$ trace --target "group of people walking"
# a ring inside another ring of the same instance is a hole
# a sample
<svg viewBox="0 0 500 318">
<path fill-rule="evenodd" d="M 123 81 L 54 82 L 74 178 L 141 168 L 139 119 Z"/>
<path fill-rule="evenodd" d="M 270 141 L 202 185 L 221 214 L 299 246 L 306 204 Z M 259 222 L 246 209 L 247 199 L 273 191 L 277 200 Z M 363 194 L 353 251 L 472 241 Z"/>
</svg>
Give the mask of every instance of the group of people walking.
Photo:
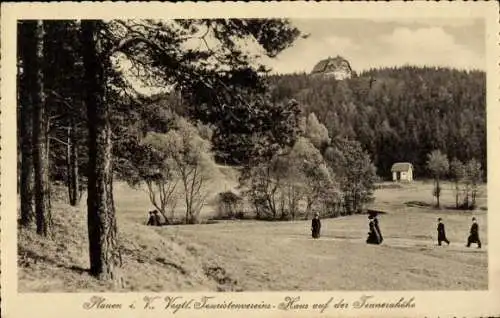
<svg viewBox="0 0 500 318">
<path fill-rule="evenodd" d="M 478 225 L 475 217 L 472 218 L 472 223 L 467 241 L 466 247 L 470 247 L 472 243 L 473 244 L 476 243 L 478 248 L 481 248 L 481 242 L 479 236 L 479 227 Z M 438 233 L 438 245 L 441 246 L 443 242 L 447 243 L 448 246 L 450 243 L 446 236 L 445 228 L 444 223 L 443 223 L 441 218 L 438 218 L 438 225 L 437 229 Z"/>
<path fill-rule="evenodd" d="M 373 244 L 380 245 L 383 241 L 383 237 L 380 228 L 378 219 L 376 214 L 370 214 L 368 218 L 369 222 L 369 229 L 368 236 L 366 240 L 366 244 Z M 479 236 L 479 227 L 475 217 L 472 218 L 472 223 L 467 241 L 466 247 L 470 247 L 470 245 L 476 243 L 478 248 L 481 248 L 481 242 Z M 316 239 L 320 237 L 321 227 L 321 221 L 317 212 L 312 220 L 311 226 L 312 238 Z M 450 243 L 446 236 L 445 227 L 443 222 L 441 218 L 438 218 L 438 224 L 437 228 L 438 236 L 438 245 L 441 246 L 443 241 L 449 245 Z"/>
</svg>

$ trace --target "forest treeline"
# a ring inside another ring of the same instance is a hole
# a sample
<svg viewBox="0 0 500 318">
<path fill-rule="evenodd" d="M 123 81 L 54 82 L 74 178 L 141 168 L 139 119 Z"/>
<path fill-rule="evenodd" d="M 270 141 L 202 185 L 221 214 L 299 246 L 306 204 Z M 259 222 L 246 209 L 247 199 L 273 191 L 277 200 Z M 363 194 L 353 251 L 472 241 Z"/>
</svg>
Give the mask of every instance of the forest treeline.
<svg viewBox="0 0 500 318">
<path fill-rule="evenodd" d="M 295 99 L 307 114 L 314 113 L 328 129 L 330 136 L 334 138 L 340 136 L 359 141 L 364 149 L 369 152 L 377 168 L 377 174 L 384 178 L 390 178 L 392 164 L 396 162 L 410 162 L 414 165 L 416 178 L 432 177 L 426 166 L 427 154 L 438 148 L 450 158 L 455 158 L 463 162 L 476 158 L 486 170 L 486 74 L 481 71 L 466 71 L 443 68 L 405 66 L 401 67 L 373 69 L 347 80 L 337 81 L 333 78 L 325 78 L 304 73 L 298 74 L 274 75 L 269 78 L 272 98 L 275 102 Z"/>
</svg>

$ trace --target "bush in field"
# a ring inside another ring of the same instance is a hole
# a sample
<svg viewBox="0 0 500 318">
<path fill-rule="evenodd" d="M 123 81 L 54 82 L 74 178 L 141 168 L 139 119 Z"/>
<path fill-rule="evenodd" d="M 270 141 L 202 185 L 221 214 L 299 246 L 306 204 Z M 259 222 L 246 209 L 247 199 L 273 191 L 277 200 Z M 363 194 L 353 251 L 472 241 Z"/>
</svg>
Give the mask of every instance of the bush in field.
<svg viewBox="0 0 500 318">
<path fill-rule="evenodd" d="M 465 163 L 463 163 L 455 158 L 450 162 L 450 176 L 455 186 L 455 203 L 457 209 L 474 209 L 476 206 L 476 198 L 478 190 L 478 186 L 483 180 L 483 171 L 480 163 L 474 158 Z M 460 204 L 460 193 L 462 193 L 462 201 Z"/>
<path fill-rule="evenodd" d="M 482 183 L 482 179 L 483 171 L 481 165 L 477 160 L 473 158 L 465 165 L 464 184 L 464 200 L 463 204 L 464 208 L 469 209 L 474 209 L 476 205 L 476 198 L 478 190 L 478 186 L 481 181 Z"/>
<path fill-rule="evenodd" d="M 241 181 L 243 186 L 247 188 L 245 194 L 254 208 L 258 219 L 264 218 L 276 219 L 280 208 L 280 204 L 282 197 L 280 190 L 287 175 L 287 166 L 286 161 L 283 156 L 276 155 L 266 162 L 258 162 L 245 171 Z"/>
<path fill-rule="evenodd" d="M 243 198 L 231 191 L 227 191 L 219 193 L 217 200 L 218 208 L 218 216 L 221 218 L 237 218 L 243 216 L 242 205 L 243 207 Z"/>
</svg>

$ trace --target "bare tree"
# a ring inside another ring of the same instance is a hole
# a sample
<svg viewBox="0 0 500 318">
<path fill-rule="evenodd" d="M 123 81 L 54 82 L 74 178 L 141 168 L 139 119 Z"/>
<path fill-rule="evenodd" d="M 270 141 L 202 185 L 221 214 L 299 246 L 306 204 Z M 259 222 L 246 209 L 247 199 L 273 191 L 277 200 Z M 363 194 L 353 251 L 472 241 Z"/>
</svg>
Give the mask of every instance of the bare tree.
<svg viewBox="0 0 500 318">
<path fill-rule="evenodd" d="M 186 223 L 193 223 L 197 222 L 199 215 L 207 197 L 206 184 L 210 177 L 211 172 L 215 170 L 215 165 L 210 150 L 210 142 L 202 138 L 195 127 L 186 120 L 182 118 L 178 118 L 175 128 L 165 134 L 153 133 L 148 134 L 144 142 L 153 147 L 158 151 L 162 153 L 165 159 L 161 171 L 169 173 L 168 180 L 174 180 L 178 178 L 183 190 L 186 208 L 186 212 L 185 219 Z M 170 187 L 162 189 L 166 191 L 169 199 L 175 190 L 174 182 Z"/>
<path fill-rule="evenodd" d="M 439 150 L 433 150 L 428 156 L 427 167 L 434 177 L 435 184 L 434 191 L 434 195 L 437 201 L 436 205 L 438 209 L 440 206 L 440 196 L 441 192 L 440 181 L 441 177 L 447 173 L 449 169 L 449 164 L 447 156 Z"/>
</svg>

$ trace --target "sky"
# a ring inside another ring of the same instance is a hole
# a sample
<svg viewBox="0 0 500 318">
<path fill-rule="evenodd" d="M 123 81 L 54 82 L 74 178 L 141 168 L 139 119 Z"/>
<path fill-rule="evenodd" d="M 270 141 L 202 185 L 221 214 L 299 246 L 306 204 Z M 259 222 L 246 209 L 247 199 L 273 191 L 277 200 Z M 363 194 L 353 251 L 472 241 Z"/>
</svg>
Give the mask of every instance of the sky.
<svg viewBox="0 0 500 318">
<path fill-rule="evenodd" d="M 473 69 L 486 70 L 485 27 L 483 20 L 477 19 L 455 19 L 446 19 L 380 20 L 342 19 L 291 19 L 291 23 L 304 33 L 311 35 L 305 39 L 298 39 L 293 46 L 282 52 L 274 59 L 264 58 L 263 63 L 272 68 L 274 73 L 310 72 L 318 61 L 327 57 L 340 55 L 348 60 L 354 70 L 358 72 L 372 68 L 408 65 L 449 67 L 468 70 Z"/>
<path fill-rule="evenodd" d="M 486 70 L 485 25 L 482 19 L 449 18 L 447 19 L 382 20 L 352 19 L 291 19 L 290 22 L 309 37 L 297 39 L 293 45 L 282 52 L 275 58 L 264 57 L 256 60 L 271 68 L 273 73 L 281 74 L 303 72 L 310 73 L 315 65 L 322 59 L 339 55 L 348 60 L 353 70 L 359 73 L 370 68 L 376 68 L 408 65 L 448 67 L 469 70 L 473 69 Z M 212 37 L 208 36 L 205 43 L 196 38 L 185 42 L 186 48 L 206 50 L 206 44 L 212 49 L 220 48 L 221 44 Z M 263 54 L 262 48 L 253 40 L 238 42 L 239 48 L 251 55 Z M 131 81 L 135 89 L 144 94 L 150 94 L 165 90 L 165 88 L 153 88 Z M 129 68 L 129 64 L 122 60 L 124 70 Z M 219 65 L 217 59 L 212 59 L 212 65 Z M 199 29 L 200 36 L 206 33 L 204 29 Z"/>
</svg>

